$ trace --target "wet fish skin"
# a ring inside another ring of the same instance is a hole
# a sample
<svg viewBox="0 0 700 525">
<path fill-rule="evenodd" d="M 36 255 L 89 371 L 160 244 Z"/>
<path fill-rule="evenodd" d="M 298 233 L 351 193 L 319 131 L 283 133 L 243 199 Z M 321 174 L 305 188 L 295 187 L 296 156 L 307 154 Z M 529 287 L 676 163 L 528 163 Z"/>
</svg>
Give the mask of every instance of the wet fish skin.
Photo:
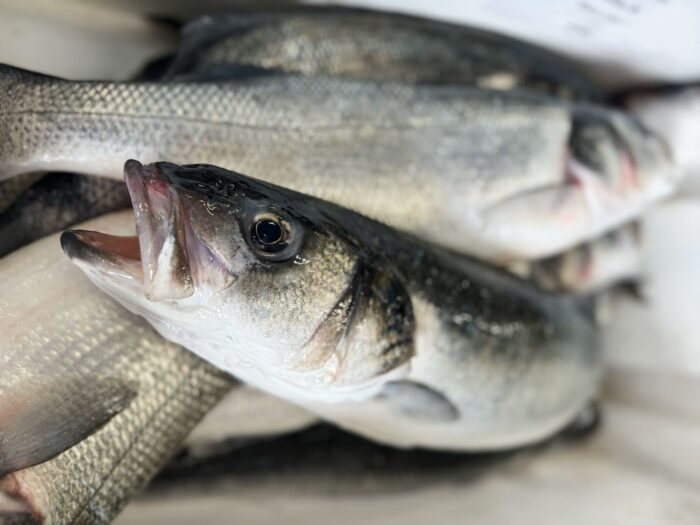
<svg viewBox="0 0 700 525">
<path fill-rule="evenodd" d="M 596 335 L 587 308 L 579 298 L 548 294 L 506 273 L 417 240 L 335 205 L 211 166 L 201 165 L 182 167 L 166 163 L 145 166 L 129 160 L 124 172 L 135 208 L 139 239 L 120 239 L 88 231 L 65 232 L 61 240 L 66 252 L 100 288 L 145 318 L 164 335 L 256 387 L 300 405 L 348 429 L 392 445 L 472 450 L 509 448 L 537 441 L 563 428 L 595 395 L 599 373 Z M 262 255 L 256 237 L 258 222 L 279 216 L 287 233 L 280 252 Z"/>
<path fill-rule="evenodd" d="M 250 66 L 287 72 L 411 83 L 452 83 L 499 89 L 531 89 L 560 97 L 596 100 L 602 96 L 594 85 L 564 59 L 534 46 L 494 33 L 469 27 L 399 14 L 333 7 L 306 7 L 253 13 L 224 13 L 203 17 L 190 23 L 183 29 L 181 44 L 165 78 L 220 76 L 229 74 L 231 66 Z"/>
<path fill-rule="evenodd" d="M 0 213 L 7 209 L 16 199 L 20 195 L 42 177 L 45 175 L 42 173 L 28 173 L 16 176 L 0 182 Z"/>
<path fill-rule="evenodd" d="M 9 207 L 0 214 L 0 257 L 7 254 L 20 247 L 40 238 L 78 223 L 116 210 L 129 208 L 130 202 L 125 185 L 118 181 L 83 175 L 62 173 L 48 175 L 19 195 Z"/>
<path fill-rule="evenodd" d="M 669 193 L 676 182 L 661 143 L 626 116 L 590 106 L 571 106 L 549 98 L 453 86 L 417 86 L 321 77 L 271 75 L 228 82 L 146 83 L 67 82 L 2 66 L 0 74 L 0 130 L 0 176 L 37 170 L 65 171 L 119 177 L 124 157 L 181 162 L 203 161 L 231 167 L 284 186 L 329 200 L 448 248 L 502 262 L 512 259 L 545 257 L 594 236 L 639 213 L 647 204 Z M 604 120 L 615 131 L 593 141 L 606 151 L 618 151 L 607 164 L 610 173 L 597 173 L 582 159 L 572 158 L 569 144 L 573 123 L 580 129 Z M 627 156 L 635 160 L 632 176 L 624 176 L 626 163 Z M 444 227 L 456 232 L 448 241 L 439 233 Z"/>
<path fill-rule="evenodd" d="M 641 282 L 643 278 L 643 258 L 641 226 L 637 221 L 622 226 L 600 237 L 549 258 L 535 261 L 516 261 L 509 266 L 508 270 L 526 279 L 530 279 L 544 289 L 556 292 L 571 292 L 581 294 L 598 293 L 620 285 L 628 285 Z"/>
<path fill-rule="evenodd" d="M 0 477 L 0 522 L 79 523 L 108 523 L 137 491 L 176 453 L 188 432 L 209 409 L 231 389 L 232 379 L 177 346 L 164 340 L 140 320 L 103 295 L 94 293 L 88 281 L 59 255 L 58 236 L 51 236 L 5 257 L 0 264 L 0 322 L 0 414 L 15 405 L 7 397 L 24 391 L 24 399 L 35 410 L 29 414 L 45 413 L 63 406 L 70 410 L 74 425 L 58 436 L 68 449 L 50 460 Z M 134 386 L 138 393 L 122 411 L 84 440 L 76 432 L 90 413 L 80 410 L 96 406 L 100 398 L 95 381 L 106 374 Z M 131 211 L 119 216 L 109 216 L 89 223 L 117 231 L 132 231 Z M 48 443 L 54 427 L 41 429 L 41 437 Z M 4 418 L 0 425 L 0 434 L 14 431 Z M 54 389 L 65 380 L 72 380 L 73 389 Z M 4 441 L 0 447 L 13 444 Z"/>
</svg>

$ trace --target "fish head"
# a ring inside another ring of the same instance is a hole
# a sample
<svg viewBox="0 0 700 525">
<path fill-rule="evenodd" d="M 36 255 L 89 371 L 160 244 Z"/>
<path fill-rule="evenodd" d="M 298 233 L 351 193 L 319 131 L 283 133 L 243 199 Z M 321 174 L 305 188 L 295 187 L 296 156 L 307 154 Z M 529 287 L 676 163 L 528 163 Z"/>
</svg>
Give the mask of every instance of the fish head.
<svg viewBox="0 0 700 525">
<path fill-rule="evenodd" d="M 61 238 L 64 250 L 97 285 L 132 311 L 146 318 L 160 333 L 243 380 L 288 399 L 338 401 L 374 395 L 388 381 L 405 374 L 412 352 L 412 319 L 409 299 L 391 273 L 372 267 L 371 258 L 346 237 L 306 196 L 228 171 L 208 165 L 179 166 L 167 163 L 145 165 L 129 160 L 124 169 L 136 219 L 137 237 L 117 237 L 89 231 L 66 231 Z"/>
</svg>

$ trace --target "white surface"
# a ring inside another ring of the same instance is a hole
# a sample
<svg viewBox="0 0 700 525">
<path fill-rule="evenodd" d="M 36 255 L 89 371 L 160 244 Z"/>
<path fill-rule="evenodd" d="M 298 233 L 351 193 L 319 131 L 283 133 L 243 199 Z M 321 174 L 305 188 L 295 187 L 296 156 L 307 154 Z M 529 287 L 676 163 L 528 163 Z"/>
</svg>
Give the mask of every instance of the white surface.
<svg viewBox="0 0 700 525">
<path fill-rule="evenodd" d="M 81 4 L 74 0 L 1 0 L 0 5 L 0 62 L 48 74 L 74 79 L 97 79 L 116 80 L 129 78 L 140 70 L 143 64 L 166 53 L 176 46 L 176 32 L 150 22 L 137 15 L 97 6 Z"/>
<path fill-rule="evenodd" d="M 186 445 L 197 451 L 201 450 L 206 451 L 207 447 L 216 445 L 229 438 L 257 437 L 295 431 L 315 423 L 319 419 L 303 409 L 248 386 L 242 385 L 233 390 L 212 410 L 205 416 L 188 437 Z"/>
</svg>

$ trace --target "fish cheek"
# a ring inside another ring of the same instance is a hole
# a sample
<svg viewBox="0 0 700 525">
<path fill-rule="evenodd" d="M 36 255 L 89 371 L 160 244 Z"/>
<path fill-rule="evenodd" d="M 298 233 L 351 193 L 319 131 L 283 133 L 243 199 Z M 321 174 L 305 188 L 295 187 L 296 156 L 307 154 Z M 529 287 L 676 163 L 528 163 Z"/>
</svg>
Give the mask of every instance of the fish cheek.
<svg viewBox="0 0 700 525">
<path fill-rule="evenodd" d="M 413 334 L 415 325 L 410 297 L 398 280 L 389 271 L 369 269 L 366 284 L 359 298 L 358 311 L 352 325 L 355 351 L 348 358 L 348 365 L 356 364 L 357 368 L 362 368 L 359 362 L 365 361 L 373 363 L 372 375 L 379 375 L 394 369 L 408 361 L 415 353 Z M 376 341 L 376 347 L 372 350 L 365 346 L 365 342 L 370 337 Z"/>
<path fill-rule="evenodd" d="M 281 262 L 260 261 L 249 266 L 232 287 L 231 292 L 236 294 L 237 308 L 240 312 L 244 322 L 238 322 L 237 327 L 254 331 L 254 337 L 267 345 L 286 348 L 283 357 L 285 367 L 297 369 L 318 368 L 320 357 L 307 355 L 310 349 L 304 347 L 317 331 L 319 341 L 324 338 L 322 326 L 330 313 L 337 309 L 338 298 L 342 296 L 348 287 L 356 257 L 341 245 L 323 236 L 311 236 L 307 245 L 299 254 L 299 259 Z"/>
<path fill-rule="evenodd" d="M 360 383 L 389 371 L 404 363 L 413 356 L 413 318 L 410 300 L 400 284 L 388 272 L 374 269 L 362 263 L 358 263 L 353 274 L 353 278 L 347 289 L 304 347 L 307 365 L 320 367 L 334 357 L 333 379 L 335 384 L 351 384 Z"/>
<path fill-rule="evenodd" d="M 247 259 L 253 258 L 248 252 L 244 234 L 241 230 L 236 214 L 231 205 L 227 207 L 223 204 L 214 205 L 205 200 L 183 192 L 182 200 L 187 214 L 188 251 L 191 257 L 195 254 L 206 254 L 195 262 L 196 272 L 203 273 L 207 271 L 202 265 L 216 265 L 230 273 L 237 274 Z"/>
</svg>

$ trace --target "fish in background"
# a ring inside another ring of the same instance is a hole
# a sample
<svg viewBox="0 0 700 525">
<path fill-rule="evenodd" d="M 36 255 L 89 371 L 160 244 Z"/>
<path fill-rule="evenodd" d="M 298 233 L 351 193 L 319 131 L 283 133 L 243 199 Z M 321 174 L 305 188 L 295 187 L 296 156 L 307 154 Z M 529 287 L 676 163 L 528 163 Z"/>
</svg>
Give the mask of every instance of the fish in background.
<svg viewBox="0 0 700 525">
<path fill-rule="evenodd" d="M 585 410 L 596 395 L 600 370 L 592 303 L 581 297 L 548 294 L 527 282 L 478 261 L 431 246 L 339 206 L 213 166 L 199 165 L 182 167 L 164 162 L 145 166 L 130 160 L 124 169 L 135 212 L 138 236 L 122 238 L 87 230 L 66 231 L 60 239 L 65 252 L 102 289 L 132 311 L 145 317 L 160 333 L 249 384 L 294 403 L 345 428 L 389 444 L 467 450 L 503 449 L 536 442 L 561 430 Z"/>
<path fill-rule="evenodd" d="M 58 236 L 51 236 L 0 259 L 0 326 L 2 334 L 0 348 L 0 523 L 109 523 L 133 494 L 145 485 L 179 449 L 190 430 L 231 388 L 235 381 L 182 348 L 163 339 L 146 324 L 106 297 L 92 292 L 90 282 L 59 256 Z M 131 212 L 104 217 L 89 224 L 126 233 L 133 228 Z"/>
<path fill-rule="evenodd" d="M 14 200 L 5 210 L 0 212 L 0 257 L 37 239 L 83 221 L 114 211 L 129 208 L 130 200 L 125 186 L 122 182 L 108 179 L 68 173 L 53 173 L 47 175 L 20 194 Z M 2 183 L 7 184 L 14 179 Z"/>
<path fill-rule="evenodd" d="M 674 163 L 683 175 L 682 185 L 679 191 L 696 194 L 700 191 L 700 123 L 700 82 L 688 85 L 668 86 L 657 89 L 641 90 L 635 93 L 620 95 L 620 102 L 639 118 L 647 127 L 662 136 L 668 143 Z"/>
<path fill-rule="evenodd" d="M 201 160 L 235 168 L 257 177 L 334 202 L 443 247 L 499 262 L 546 257 L 596 236 L 639 215 L 647 206 L 672 192 L 678 180 L 663 143 L 625 114 L 598 107 L 574 104 L 529 93 L 485 90 L 453 85 L 415 85 L 269 73 L 236 81 L 186 82 L 69 82 L 4 66 L 0 68 L 0 98 L 7 97 L 0 113 L 0 175 L 5 176 L 37 170 L 64 171 L 118 177 L 124 157 L 185 162 Z"/>
<path fill-rule="evenodd" d="M 641 226 L 639 220 L 623 225 L 587 243 L 582 244 L 552 257 L 534 261 L 515 261 L 507 269 L 524 278 L 530 279 L 544 289 L 555 292 L 564 292 L 586 294 L 615 290 L 613 289 L 632 291 L 643 279 L 643 249 Z"/>
<path fill-rule="evenodd" d="M 230 78 L 232 74 L 245 73 L 247 67 L 295 73 L 412 83 L 458 84 L 505 90 L 527 89 L 559 97 L 586 100 L 602 100 L 601 91 L 568 61 L 553 53 L 506 36 L 471 27 L 393 13 L 334 7 L 309 6 L 254 12 L 222 13 L 197 19 L 183 27 L 180 46 L 164 77 L 168 79 Z"/>
<path fill-rule="evenodd" d="M 44 173 L 27 173 L 25 174 L 15 176 L 1 182 L 0 183 L 0 213 L 4 212 L 18 197 L 20 195 L 37 181 L 43 177 Z"/>
</svg>

